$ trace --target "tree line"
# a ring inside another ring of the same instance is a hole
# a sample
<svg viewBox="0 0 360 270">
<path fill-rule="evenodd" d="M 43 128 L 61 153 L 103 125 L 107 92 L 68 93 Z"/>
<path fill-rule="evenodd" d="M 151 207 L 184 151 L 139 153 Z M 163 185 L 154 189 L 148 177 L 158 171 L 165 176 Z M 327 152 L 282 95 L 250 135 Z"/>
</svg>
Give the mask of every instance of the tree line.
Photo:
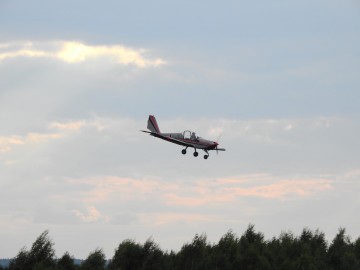
<svg viewBox="0 0 360 270">
<path fill-rule="evenodd" d="M 345 229 L 340 228 L 337 234 L 329 244 L 326 240 L 324 234 L 318 230 L 313 231 L 305 227 L 299 237 L 290 232 L 284 232 L 270 240 L 266 240 L 261 232 L 256 232 L 254 225 L 250 225 L 240 237 L 230 230 L 216 243 L 209 243 L 205 234 L 197 235 L 189 243 L 185 243 L 178 252 L 170 251 L 164 251 L 151 238 L 142 244 L 129 239 L 122 241 L 116 249 L 112 258 L 107 261 L 103 249 L 97 249 L 91 252 L 86 259 L 79 263 L 75 263 L 75 259 L 67 251 L 60 259 L 55 256 L 54 244 L 49 236 L 49 232 L 45 231 L 35 240 L 30 250 L 22 248 L 12 260 L 7 268 L 0 267 L 0 269 L 19 270 L 29 269 L 40 270 L 113 270 L 117 269 L 126 270 L 163 270 L 185 270 L 217 269 L 226 270 L 230 269 L 249 270 L 259 269 L 264 270 L 300 270 L 304 269 L 311 270 L 319 269 L 324 270 L 360 270 L 360 238 L 352 242 L 350 237 L 346 233 Z"/>
</svg>

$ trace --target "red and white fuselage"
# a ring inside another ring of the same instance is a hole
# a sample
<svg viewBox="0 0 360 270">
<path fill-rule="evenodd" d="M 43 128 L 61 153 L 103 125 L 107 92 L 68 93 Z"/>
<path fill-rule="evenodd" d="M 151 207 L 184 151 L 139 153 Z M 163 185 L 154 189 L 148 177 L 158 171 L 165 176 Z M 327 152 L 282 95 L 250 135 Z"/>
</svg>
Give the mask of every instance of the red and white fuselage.
<svg viewBox="0 0 360 270">
<path fill-rule="evenodd" d="M 218 143 L 214 141 L 204 139 L 200 137 L 196 136 L 195 132 L 190 132 L 192 131 L 186 130 L 181 133 L 162 133 L 160 130 L 155 117 L 153 115 L 149 115 L 148 124 L 147 128 L 151 131 L 142 131 L 148 133 L 152 136 L 186 147 L 186 148 L 182 150 L 182 154 L 186 154 L 186 150 L 189 146 L 195 149 L 194 156 L 198 156 L 196 149 L 201 149 L 207 153 L 204 157 L 206 160 L 209 156 L 208 151 L 211 150 L 222 151 L 226 150 L 222 148 L 218 148 Z"/>
</svg>

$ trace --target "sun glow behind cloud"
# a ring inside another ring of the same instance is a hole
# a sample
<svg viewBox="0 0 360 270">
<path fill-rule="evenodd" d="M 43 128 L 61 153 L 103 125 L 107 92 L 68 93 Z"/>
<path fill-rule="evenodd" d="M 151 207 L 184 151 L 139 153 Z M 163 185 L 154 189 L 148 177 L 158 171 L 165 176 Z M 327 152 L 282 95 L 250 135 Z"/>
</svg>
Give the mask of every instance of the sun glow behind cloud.
<svg viewBox="0 0 360 270">
<path fill-rule="evenodd" d="M 50 41 L 48 42 L 36 42 L 34 43 L 30 42 L 20 43 L 0 44 L 0 61 L 7 59 L 22 57 L 37 58 L 53 58 L 68 63 L 80 63 L 85 61 L 103 58 L 111 59 L 117 63 L 124 65 L 133 65 L 140 68 L 153 67 L 157 67 L 166 63 L 162 58 L 151 59 L 146 57 L 146 50 L 142 49 L 135 49 L 120 45 L 90 45 L 75 41 Z"/>
</svg>

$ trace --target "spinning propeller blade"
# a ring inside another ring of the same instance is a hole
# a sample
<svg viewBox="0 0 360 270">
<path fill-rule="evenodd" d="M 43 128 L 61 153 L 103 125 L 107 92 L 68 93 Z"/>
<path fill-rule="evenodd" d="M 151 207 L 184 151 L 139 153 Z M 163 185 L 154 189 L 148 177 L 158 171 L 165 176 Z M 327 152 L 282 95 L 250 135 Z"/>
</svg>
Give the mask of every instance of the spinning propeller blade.
<svg viewBox="0 0 360 270">
<path fill-rule="evenodd" d="M 218 144 L 219 144 L 219 141 L 222 136 L 222 134 L 220 134 L 217 139 L 216 142 Z M 218 156 L 218 145 L 217 145 L 215 149 L 216 149 L 216 152 Z"/>
</svg>

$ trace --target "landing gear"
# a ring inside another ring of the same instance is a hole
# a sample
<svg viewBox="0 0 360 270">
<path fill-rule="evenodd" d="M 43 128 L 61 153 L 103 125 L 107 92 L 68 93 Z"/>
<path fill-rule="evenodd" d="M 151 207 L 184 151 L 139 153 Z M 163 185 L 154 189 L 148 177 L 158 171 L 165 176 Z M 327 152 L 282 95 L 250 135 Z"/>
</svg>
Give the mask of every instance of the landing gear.
<svg viewBox="0 0 360 270">
<path fill-rule="evenodd" d="M 187 147 L 180 152 L 184 155 L 188 152 L 186 151 L 188 147 Z"/>
<path fill-rule="evenodd" d="M 201 149 L 204 150 L 206 154 L 203 156 L 205 160 L 209 158 L 209 154 L 207 150 Z M 184 148 L 186 149 L 182 149 L 181 153 L 184 155 L 187 153 L 187 148 L 189 147 Z M 199 153 L 196 151 L 196 147 L 195 150 L 193 154 L 194 157 L 198 157 Z"/>
</svg>

